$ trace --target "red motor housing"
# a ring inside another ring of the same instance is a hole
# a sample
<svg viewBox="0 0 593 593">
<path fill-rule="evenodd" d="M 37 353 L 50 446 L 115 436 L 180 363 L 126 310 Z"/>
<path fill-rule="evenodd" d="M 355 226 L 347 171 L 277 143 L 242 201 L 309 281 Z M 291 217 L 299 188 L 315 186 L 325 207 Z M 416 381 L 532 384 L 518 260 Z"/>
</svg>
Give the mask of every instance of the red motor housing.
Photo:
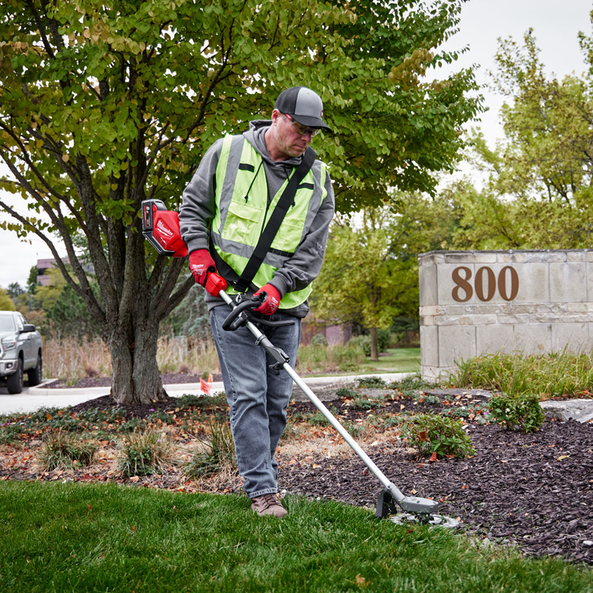
<svg viewBox="0 0 593 593">
<path fill-rule="evenodd" d="M 142 205 L 143 216 L 142 219 L 142 232 L 146 239 L 154 246 L 158 253 L 175 257 L 186 257 L 188 253 L 187 246 L 181 237 L 178 214 L 177 212 L 167 210 L 165 204 L 160 200 L 143 200 Z"/>
</svg>

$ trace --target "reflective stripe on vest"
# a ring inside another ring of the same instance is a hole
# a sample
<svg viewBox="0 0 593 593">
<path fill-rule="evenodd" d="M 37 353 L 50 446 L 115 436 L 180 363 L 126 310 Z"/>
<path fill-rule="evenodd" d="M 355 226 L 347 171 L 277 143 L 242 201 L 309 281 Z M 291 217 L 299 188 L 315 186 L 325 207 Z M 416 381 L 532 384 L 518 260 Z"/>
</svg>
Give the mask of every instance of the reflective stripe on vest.
<svg viewBox="0 0 593 593">
<path fill-rule="evenodd" d="M 243 136 L 225 136 L 216 172 L 216 213 L 211 226 L 211 237 L 217 252 L 240 276 L 257 244 L 261 234 L 288 182 L 288 178 L 268 205 L 268 187 L 262 157 Z M 327 193 L 325 189 L 326 166 L 317 159 L 299 186 L 293 203 L 286 215 L 263 262 L 253 280 L 253 284 L 260 288 L 271 280 L 275 271 L 290 258 L 309 231 L 312 223 Z M 310 285 L 300 290 L 286 293 L 280 303 L 279 309 L 290 309 L 302 304 L 309 296 L 311 289 Z M 229 288 L 228 292 L 235 292 Z"/>
</svg>

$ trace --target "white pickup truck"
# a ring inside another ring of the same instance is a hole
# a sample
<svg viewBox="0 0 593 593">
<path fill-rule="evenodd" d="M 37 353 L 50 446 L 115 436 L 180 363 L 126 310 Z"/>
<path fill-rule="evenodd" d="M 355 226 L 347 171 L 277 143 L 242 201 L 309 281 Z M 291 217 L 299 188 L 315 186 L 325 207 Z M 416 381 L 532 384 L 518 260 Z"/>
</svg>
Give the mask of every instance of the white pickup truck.
<svg viewBox="0 0 593 593">
<path fill-rule="evenodd" d="M 21 313 L 12 311 L 0 311 L 0 386 L 5 386 L 10 394 L 17 394 L 22 392 L 24 383 L 23 373 L 27 373 L 29 386 L 38 385 L 42 379 L 42 342 L 41 337 L 34 325 L 28 324 Z"/>
</svg>

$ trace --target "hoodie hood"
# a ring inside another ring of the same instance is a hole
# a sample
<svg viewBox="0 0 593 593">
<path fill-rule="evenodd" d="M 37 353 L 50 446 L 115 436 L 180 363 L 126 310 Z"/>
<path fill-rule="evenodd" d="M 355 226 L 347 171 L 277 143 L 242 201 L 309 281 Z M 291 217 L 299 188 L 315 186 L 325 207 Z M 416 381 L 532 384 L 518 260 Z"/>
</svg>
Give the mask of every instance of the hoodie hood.
<svg viewBox="0 0 593 593">
<path fill-rule="evenodd" d="M 275 167 L 281 166 L 283 169 L 288 165 L 292 167 L 297 166 L 301 163 L 302 157 L 292 157 L 286 160 L 276 162 L 269 156 L 265 142 L 265 134 L 273 122 L 270 120 L 252 120 L 250 124 L 249 130 L 243 133 L 243 135 L 247 140 L 258 152 L 262 157 L 266 164 Z"/>
</svg>

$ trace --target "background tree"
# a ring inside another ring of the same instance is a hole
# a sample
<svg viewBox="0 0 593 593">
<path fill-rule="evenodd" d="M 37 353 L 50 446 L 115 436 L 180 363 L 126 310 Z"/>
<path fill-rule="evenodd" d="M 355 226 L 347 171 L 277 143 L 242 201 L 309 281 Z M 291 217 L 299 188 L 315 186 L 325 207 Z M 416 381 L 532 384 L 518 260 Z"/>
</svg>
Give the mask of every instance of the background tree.
<svg viewBox="0 0 593 593">
<path fill-rule="evenodd" d="M 501 113 L 505 138 L 491 151 L 479 134 L 474 137 L 476 163 L 489 179 L 472 204 L 467 202 L 466 225 L 474 243 L 481 248 L 592 248 L 593 242 L 593 83 L 591 70 L 582 76 L 567 76 L 561 81 L 552 76 L 546 76 L 534 35 L 531 30 L 525 34 L 523 46 L 510 39 L 501 41 L 496 58 L 498 69 L 493 78 L 499 92 L 514 99 L 503 107 Z M 592 39 L 580 33 L 580 41 L 588 66 L 593 67 Z M 474 228 L 469 230 L 471 220 Z"/>
<path fill-rule="evenodd" d="M 15 0 L 0 5 L 0 64 L 3 82 L 0 97 L 0 154 L 9 172 L 0 187 L 28 199 L 30 215 L 25 218 L 0 199 L 0 204 L 16 221 L 3 226 L 23 235 L 32 231 L 47 243 L 68 285 L 83 301 L 110 347 L 113 365 L 112 397 L 119 402 L 154 401 L 166 398 L 155 359 L 159 324 L 180 302 L 194 282 L 190 275 L 179 285 L 177 280 L 185 261 L 158 257 L 145 245 L 140 230 L 139 206 L 144 198 L 162 198 L 173 209 L 205 149 L 221 134 L 244 130 L 248 120 L 270 112 L 280 89 L 302 83 L 321 92 L 328 120 L 337 133 L 318 142 L 322 156 L 332 167 L 340 209 L 350 210 L 388 198 L 387 186 L 435 188 L 434 172 L 452 166 L 461 145 L 460 128 L 480 107 L 466 92 L 475 88 L 471 72 L 463 71 L 441 82 L 422 83 L 424 69 L 455 59 L 455 54 L 434 51 L 454 31 L 463 0 L 440 0 L 428 6 L 418 1 L 372 2 L 281 0 L 271 3 L 242 0 L 188 1 L 150 0 L 67 1 Z M 71 271 L 57 251 L 55 236 L 64 243 Z M 79 251 L 83 244 L 93 268 L 92 275 Z"/>
<path fill-rule="evenodd" d="M 359 323 L 371 330 L 371 360 L 378 360 L 379 353 L 377 335 L 377 329 L 388 329 L 395 316 L 417 308 L 418 290 L 414 275 L 410 273 L 410 260 L 396 258 L 392 242 L 394 238 L 393 213 L 389 208 L 367 209 L 363 211 L 361 220 L 344 219 L 333 226 L 329 240 L 324 265 L 315 285 L 312 306 L 316 318 L 328 323 Z"/>
<path fill-rule="evenodd" d="M 359 323 L 371 330 L 371 357 L 376 359 L 378 355 L 377 329 L 391 328 L 396 321 L 408 328 L 417 329 L 419 292 L 418 279 L 418 257 L 420 253 L 440 249 L 463 249 L 469 247 L 465 229 L 461 224 L 466 212 L 465 200 L 470 201 L 476 190 L 462 182 L 457 182 L 434 197 L 422 192 L 397 192 L 392 197 L 392 205 L 366 210 L 360 215 L 338 218 L 332 229 L 323 268 L 315 284 L 312 300 L 312 311 L 317 319 L 335 323 Z"/>
</svg>

